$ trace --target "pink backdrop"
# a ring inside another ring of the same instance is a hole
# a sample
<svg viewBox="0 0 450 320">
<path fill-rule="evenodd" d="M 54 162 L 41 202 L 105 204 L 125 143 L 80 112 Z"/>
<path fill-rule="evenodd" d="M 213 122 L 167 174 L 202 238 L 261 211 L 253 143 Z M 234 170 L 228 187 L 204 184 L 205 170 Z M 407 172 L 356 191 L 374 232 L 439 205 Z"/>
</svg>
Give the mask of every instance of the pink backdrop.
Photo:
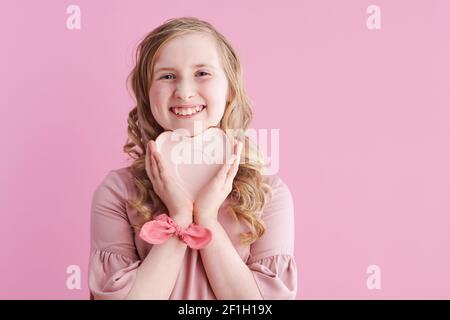
<svg viewBox="0 0 450 320">
<path fill-rule="evenodd" d="M 247 87 L 255 106 L 254 128 L 280 129 L 280 175 L 289 186 L 294 197 L 296 220 L 296 259 L 299 269 L 299 299 L 389 299 L 450 298 L 450 109 L 450 1 L 292 1 L 260 2 L 231 0 L 219 2 L 203 1 L 32 1 L 4 0 L 0 2 L 1 146 L 0 239 L 1 243 L 0 298 L 83 299 L 88 298 L 87 271 L 89 244 L 89 210 L 93 191 L 109 170 L 128 165 L 121 150 L 126 138 L 126 119 L 133 102 L 125 87 L 125 79 L 132 65 L 132 52 L 141 37 L 168 18 L 190 15 L 210 21 L 233 43 L 243 63 Z M 68 30 L 66 8 L 73 4 L 81 8 L 81 30 Z M 366 25 L 369 14 L 365 10 L 373 3 L 381 8 L 381 30 L 369 30 Z M 71 290 L 66 287 L 67 269 L 71 264 L 81 267 L 81 288 Z M 381 273 L 381 289 L 368 289 L 366 268 L 377 265 Z"/>
</svg>

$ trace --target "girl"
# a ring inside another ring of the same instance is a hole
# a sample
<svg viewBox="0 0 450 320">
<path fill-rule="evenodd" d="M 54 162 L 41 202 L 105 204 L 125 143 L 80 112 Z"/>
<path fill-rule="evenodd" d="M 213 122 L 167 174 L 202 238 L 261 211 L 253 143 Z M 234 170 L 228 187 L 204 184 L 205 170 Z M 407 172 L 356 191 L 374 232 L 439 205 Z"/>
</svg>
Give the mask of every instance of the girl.
<svg viewBox="0 0 450 320">
<path fill-rule="evenodd" d="M 148 34 L 139 45 L 136 54 L 136 65 L 130 74 L 133 92 L 136 98 L 136 107 L 128 114 L 128 140 L 123 150 L 135 160 L 131 166 L 110 171 L 97 188 L 93 197 L 91 211 L 91 248 L 89 264 L 89 286 L 92 299 L 295 299 L 297 291 L 297 271 L 293 255 L 294 239 L 294 216 L 292 198 L 289 190 L 279 176 L 262 176 L 263 161 L 256 148 L 250 145 L 248 137 L 238 135 L 238 131 L 247 130 L 252 120 L 252 109 L 244 87 L 240 61 L 227 40 L 210 24 L 195 18 L 170 19 Z M 193 202 L 189 199 L 173 177 L 167 174 L 166 167 L 156 149 L 154 140 L 164 131 L 184 129 L 192 133 L 194 120 L 201 122 L 202 128 L 219 127 L 224 130 L 234 129 L 234 162 L 224 164 L 217 175 L 205 186 Z M 182 229 L 192 225 L 208 229 L 212 238 L 204 248 L 194 249 L 175 236 L 160 244 L 147 243 L 139 234 L 144 223 L 166 216 Z"/>
</svg>

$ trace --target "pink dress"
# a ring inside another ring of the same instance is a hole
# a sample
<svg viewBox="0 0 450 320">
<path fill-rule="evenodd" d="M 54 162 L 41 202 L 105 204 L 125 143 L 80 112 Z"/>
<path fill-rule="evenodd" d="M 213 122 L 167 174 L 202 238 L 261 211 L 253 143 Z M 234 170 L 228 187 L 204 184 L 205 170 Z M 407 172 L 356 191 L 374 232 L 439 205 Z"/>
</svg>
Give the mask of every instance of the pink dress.
<svg viewBox="0 0 450 320">
<path fill-rule="evenodd" d="M 91 298 L 98 299 L 124 299 L 133 285 L 137 270 L 142 260 L 146 257 L 152 246 L 141 239 L 138 232 L 134 231 L 130 224 L 139 224 L 144 218 L 137 214 L 137 210 L 126 203 L 125 199 L 130 198 L 135 199 L 137 191 L 133 183 L 131 173 L 128 168 L 121 168 L 109 172 L 97 188 L 93 196 L 91 211 L 91 247 L 88 278 Z M 244 223 L 236 223 L 226 210 L 226 200 L 218 212 L 218 219 L 229 236 L 237 251 L 252 273 L 263 299 L 295 299 L 297 291 L 297 269 L 293 254 L 294 250 L 294 214 L 292 196 L 286 184 L 276 175 L 263 176 L 267 183 L 271 185 L 274 195 L 266 205 L 262 217 L 266 226 L 266 233 L 253 244 L 243 246 L 239 244 L 239 233 L 248 230 Z M 199 250 L 187 248 L 180 272 L 170 298 L 176 300 L 207 300 L 216 299 L 205 272 Z"/>
</svg>

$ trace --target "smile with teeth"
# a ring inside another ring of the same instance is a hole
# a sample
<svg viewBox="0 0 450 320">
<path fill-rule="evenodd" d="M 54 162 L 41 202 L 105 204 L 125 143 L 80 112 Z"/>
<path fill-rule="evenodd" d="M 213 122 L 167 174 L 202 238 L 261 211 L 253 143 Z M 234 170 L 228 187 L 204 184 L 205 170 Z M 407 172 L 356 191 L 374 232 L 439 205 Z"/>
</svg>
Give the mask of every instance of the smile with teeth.
<svg viewBox="0 0 450 320">
<path fill-rule="evenodd" d="M 174 107 L 170 108 L 170 111 L 175 114 L 179 116 L 191 116 L 196 114 L 202 111 L 206 107 L 203 105 L 197 105 L 199 106 L 189 107 L 181 107 L 183 108 L 178 107 Z"/>
</svg>

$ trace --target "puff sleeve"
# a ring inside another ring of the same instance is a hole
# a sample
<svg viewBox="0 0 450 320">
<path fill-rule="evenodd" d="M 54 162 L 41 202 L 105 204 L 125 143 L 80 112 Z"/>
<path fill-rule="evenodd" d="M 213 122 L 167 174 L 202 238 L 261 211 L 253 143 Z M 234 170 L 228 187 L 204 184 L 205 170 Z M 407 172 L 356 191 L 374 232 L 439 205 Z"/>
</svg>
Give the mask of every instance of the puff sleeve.
<svg viewBox="0 0 450 320">
<path fill-rule="evenodd" d="M 262 237 L 255 242 L 250 247 L 250 254 L 247 264 L 253 275 L 262 296 L 266 300 L 288 300 L 295 299 L 297 294 L 297 268 L 294 256 L 294 232 L 295 228 L 294 211 L 292 196 L 286 184 L 277 176 L 270 176 L 267 183 L 272 187 L 272 195 L 264 209 L 262 214 L 262 218 L 266 226 L 266 230 Z"/>
<path fill-rule="evenodd" d="M 125 198 L 127 194 L 126 185 L 117 171 L 110 171 L 94 192 L 91 205 L 91 246 L 88 271 L 88 283 L 92 299 L 124 299 L 133 286 L 137 271 L 140 261 L 134 243 L 134 233 L 127 216 Z"/>
</svg>

